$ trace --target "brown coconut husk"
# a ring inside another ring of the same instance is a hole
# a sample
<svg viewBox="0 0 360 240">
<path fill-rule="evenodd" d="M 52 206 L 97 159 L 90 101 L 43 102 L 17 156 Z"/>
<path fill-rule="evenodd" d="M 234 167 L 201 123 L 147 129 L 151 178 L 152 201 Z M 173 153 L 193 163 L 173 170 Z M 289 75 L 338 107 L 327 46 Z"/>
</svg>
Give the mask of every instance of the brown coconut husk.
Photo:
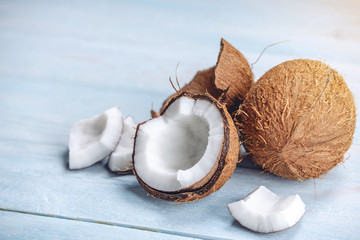
<svg viewBox="0 0 360 240">
<path fill-rule="evenodd" d="M 221 188 L 230 177 L 234 171 L 238 162 L 239 148 L 239 140 L 237 130 L 231 117 L 224 105 L 220 104 L 215 98 L 208 94 L 202 95 L 198 95 L 187 92 L 182 92 L 172 98 L 164 108 L 161 114 L 164 114 L 170 105 L 181 97 L 187 97 L 195 100 L 199 99 L 208 101 L 218 109 L 223 119 L 224 127 L 224 136 L 221 150 L 218 156 L 216 163 L 208 174 L 201 180 L 189 187 L 175 192 L 170 192 L 160 191 L 149 186 L 137 175 L 135 165 L 134 166 L 134 174 L 140 184 L 149 194 L 155 198 L 159 198 L 164 200 L 178 202 L 188 202 L 195 201 L 204 197 L 205 197 Z M 145 122 L 138 125 L 135 137 L 135 145 L 136 143 L 136 138 L 139 126 L 147 122 Z M 136 153 L 134 144 L 133 162 Z"/>
<path fill-rule="evenodd" d="M 221 39 L 220 50 L 216 66 L 210 68 L 202 71 L 197 72 L 193 80 L 182 88 L 177 91 L 181 92 L 190 92 L 194 94 L 203 94 L 207 93 L 219 101 L 221 96 L 228 111 L 231 115 L 237 110 L 239 106 L 245 98 L 246 93 L 249 91 L 254 82 L 253 78 L 253 74 L 249 65 L 249 64 L 245 58 L 240 52 L 224 39 Z M 175 93 L 165 100 L 161 109 L 160 112 L 166 107 L 171 99 L 179 93 Z M 156 116 L 157 112 L 151 112 L 151 116 Z"/>
<path fill-rule="evenodd" d="M 250 91 L 238 112 L 235 120 L 243 136 L 243 143 L 251 158 L 266 171 L 287 179 L 302 180 L 320 177 L 345 159 L 344 155 L 351 145 L 356 121 L 356 111 L 353 97 L 343 78 L 336 71 L 320 61 L 299 59 L 285 62 L 271 69 L 262 76 Z"/>
<path fill-rule="evenodd" d="M 221 39 L 221 45 L 217 63 L 215 69 L 215 85 L 222 93 L 226 90 L 226 96 L 225 103 L 227 107 L 228 112 L 231 114 L 238 109 L 254 82 L 253 78 L 253 74 L 248 62 L 242 54 L 235 48 L 229 43 L 223 39 Z"/>
</svg>

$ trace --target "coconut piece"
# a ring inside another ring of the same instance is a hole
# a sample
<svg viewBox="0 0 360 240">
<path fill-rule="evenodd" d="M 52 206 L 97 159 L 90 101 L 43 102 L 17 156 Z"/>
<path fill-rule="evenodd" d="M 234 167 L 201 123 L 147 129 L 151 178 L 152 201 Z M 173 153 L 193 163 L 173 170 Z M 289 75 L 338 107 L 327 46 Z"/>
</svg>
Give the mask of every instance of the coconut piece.
<svg viewBox="0 0 360 240">
<path fill-rule="evenodd" d="M 79 169 L 87 167 L 103 159 L 113 151 L 117 145 L 119 141 L 123 126 L 123 117 L 119 107 L 113 107 L 101 114 L 99 114 L 91 118 L 78 121 L 73 126 L 70 133 L 69 146 L 69 169 Z"/>
<path fill-rule="evenodd" d="M 269 172 L 288 179 L 303 180 L 319 177 L 343 161 L 344 155 L 351 145 L 356 121 L 356 111 L 353 97 L 343 78 L 333 69 L 319 61 L 299 59 L 285 62 L 271 69 L 262 76 L 250 91 L 238 112 L 235 120 L 241 130 L 245 148 L 254 162 Z"/>
<path fill-rule="evenodd" d="M 262 185 L 246 197 L 239 201 L 227 205 L 232 216 L 244 227 L 256 232 L 265 233 L 269 233 L 281 231 L 294 226 L 302 217 L 305 213 L 305 206 L 298 194 L 289 196 L 279 196 L 272 192 Z"/>
<path fill-rule="evenodd" d="M 226 95 L 225 102 L 228 111 L 231 115 L 235 111 L 237 111 L 254 82 L 253 78 L 253 74 L 248 62 L 244 56 L 235 48 L 229 43 L 223 39 L 221 39 L 221 46 L 220 51 L 215 69 L 215 84 L 216 88 L 221 90 L 223 94 L 226 90 L 225 97 Z"/>
<path fill-rule="evenodd" d="M 197 72 L 192 81 L 179 90 L 181 92 L 187 91 L 196 94 L 203 94 L 207 93 L 214 97 L 215 99 L 223 101 L 226 106 L 229 113 L 231 114 L 238 109 L 239 106 L 245 98 L 246 93 L 249 91 L 254 82 L 253 78 L 253 74 L 249 65 L 246 59 L 240 52 L 224 39 L 221 38 L 220 49 L 216 66 L 210 68 L 202 71 Z M 164 101 L 163 106 L 160 112 L 167 106 L 169 102 L 178 93 L 175 93 L 166 100 Z M 156 112 L 152 111 L 151 113 L 152 117 L 157 116 Z"/>
<path fill-rule="evenodd" d="M 109 158 L 108 166 L 111 171 L 126 173 L 131 172 L 133 168 L 132 159 L 133 147 L 134 143 L 134 139 L 137 125 L 132 117 L 130 115 L 124 119 L 123 129 L 121 135 L 120 141 L 115 149 L 111 154 Z"/>
<path fill-rule="evenodd" d="M 239 152 L 239 141 L 236 129 L 230 116 L 225 107 L 209 95 L 195 95 L 187 92 L 183 92 L 171 100 L 160 116 L 139 124 L 136 132 L 133 157 L 134 167 L 134 173 L 139 182 L 148 193 L 154 197 L 170 201 L 189 202 L 202 198 L 219 189 L 229 178 L 235 169 Z"/>
</svg>

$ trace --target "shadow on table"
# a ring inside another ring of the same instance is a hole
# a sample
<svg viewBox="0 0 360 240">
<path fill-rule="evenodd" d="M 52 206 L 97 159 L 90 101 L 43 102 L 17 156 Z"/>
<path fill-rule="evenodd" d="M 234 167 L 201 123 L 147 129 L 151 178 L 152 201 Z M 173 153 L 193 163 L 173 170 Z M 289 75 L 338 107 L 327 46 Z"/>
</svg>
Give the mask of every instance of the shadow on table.
<svg viewBox="0 0 360 240">
<path fill-rule="evenodd" d="M 69 150 L 67 149 L 62 153 L 63 165 L 64 163 L 64 168 L 70 170 L 69 167 Z"/>
<path fill-rule="evenodd" d="M 249 155 L 244 155 L 242 156 L 243 158 L 241 162 L 237 164 L 237 167 L 246 168 L 254 169 L 258 169 L 261 170 L 262 168 L 258 165 L 254 163 L 251 159 Z"/>
<path fill-rule="evenodd" d="M 300 228 L 301 223 L 299 221 L 297 224 L 290 228 L 286 229 L 282 231 L 275 232 L 269 233 L 261 233 L 255 232 L 241 225 L 238 221 L 234 220 L 231 225 L 232 227 L 241 229 L 249 234 L 253 235 L 254 237 L 265 236 L 269 239 L 290 239 L 294 238 L 294 237 L 301 227 Z"/>
<path fill-rule="evenodd" d="M 81 171 L 88 172 L 86 173 L 92 172 L 96 172 L 105 170 L 105 171 L 109 177 L 116 177 L 128 175 L 132 175 L 132 172 L 123 173 L 111 171 L 107 165 L 108 161 L 108 159 L 106 158 L 97 163 L 94 164 L 88 167 L 80 169 L 70 169 L 69 166 L 69 151 L 67 148 L 61 155 L 61 159 L 63 160 L 63 164 L 64 168 L 65 169 L 72 172 Z M 104 168 L 100 170 L 101 167 Z"/>
</svg>

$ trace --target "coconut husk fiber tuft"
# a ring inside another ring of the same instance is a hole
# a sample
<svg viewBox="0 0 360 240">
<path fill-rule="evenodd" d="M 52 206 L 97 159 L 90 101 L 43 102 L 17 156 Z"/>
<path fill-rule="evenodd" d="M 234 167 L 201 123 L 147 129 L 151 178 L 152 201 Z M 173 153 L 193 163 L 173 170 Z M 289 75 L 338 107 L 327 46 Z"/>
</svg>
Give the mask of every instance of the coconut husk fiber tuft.
<svg viewBox="0 0 360 240">
<path fill-rule="evenodd" d="M 239 150 L 239 140 L 237 130 L 231 117 L 224 106 L 209 94 L 202 95 L 198 95 L 187 92 L 182 92 L 171 99 L 162 112 L 163 115 L 169 106 L 181 97 L 187 97 L 196 100 L 201 99 L 209 102 L 215 106 L 219 111 L 223 119 L 224 127 L 224 135 L 221 148 L 216 162 L 209 173 L 201 180 L 188 187 L 175 192 L 160 191 L 149 186 L 139 177 L 136 171 L 135 162 L 134 165 L 134 173 L 138 181 L 145 191 L 155 198 L 159 198 L 164 200 L 178 202 L 192 202 L 207 196 L 221 188 L 230 177 L 234 171 L 238 162 Z M 145 122 L 138 125 L 135 137 L 135 144 L 136 146 L 136 139 L 138 130 L 141 125 L 147 123 Z M 136 147 L 134 145 L 133 162 L 135 161 Z"/>
<path fill-rule="evenodd" d="M 232 115 L 237 110 L 244 99 L 246 94 L 250 89 L 254 82 L 253 78 L 253 74 L 249 65 L 246 59 L 240 52 L 224 39 L 221 39 L 220 45 L 220 49 L 216 66 L 197 72 L 192 81 L 180 89 L 178 93 L 175 93 L 165 100 L 161 109 L 160 112 L 164 110 L 165 107 L 174 96 L 185 91 L 195 94 L 203 94 L 207 93 L 224 104 L 226 105 L 228 112 Z M 157 112 L 152 112 L 151 116 L 157 116 Z"/>
<path fill-rule="evenodd" d="M 344 160 L 344 155 L 351 145 L 356 121 L 356 110 L 353 96 L 342 77 L 336 71 L 320 61 L 299 59 L 285 62 L 273 68 L 264 74 L 255 84 L 248 94 L 242 105 L 235 115 L 235 121 L 241 132 L 244 146 L 253 161 L 266 171 L 287 179 L 302 180 L 317 178 L 326 173 Z"/>
</svg>

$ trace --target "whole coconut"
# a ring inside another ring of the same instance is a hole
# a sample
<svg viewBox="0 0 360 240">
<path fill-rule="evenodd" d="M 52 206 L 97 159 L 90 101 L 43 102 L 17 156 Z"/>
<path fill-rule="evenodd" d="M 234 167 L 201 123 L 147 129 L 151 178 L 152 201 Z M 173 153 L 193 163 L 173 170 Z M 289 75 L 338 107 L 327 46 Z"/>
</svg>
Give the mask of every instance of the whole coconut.
<svg viewBox="0 0 360 240">
<path fill-rule="evenodd" d="M 343 78 L 333 69 L 319 61 L 299 59 L 285 62 L 273 68 L 264 74 L 255 84 L 246 97 L 242 105 L 236 114 L 236 123 L 241 130 L 244 146 L 255 163 L 259 165 L 266 171 L 288 179 L 303 180 L 320 177 L 338 164 L 343 161 L 344 155 L 351 145 L 356 121 L 356 111 L 353 97 Z"/>
</svg>

